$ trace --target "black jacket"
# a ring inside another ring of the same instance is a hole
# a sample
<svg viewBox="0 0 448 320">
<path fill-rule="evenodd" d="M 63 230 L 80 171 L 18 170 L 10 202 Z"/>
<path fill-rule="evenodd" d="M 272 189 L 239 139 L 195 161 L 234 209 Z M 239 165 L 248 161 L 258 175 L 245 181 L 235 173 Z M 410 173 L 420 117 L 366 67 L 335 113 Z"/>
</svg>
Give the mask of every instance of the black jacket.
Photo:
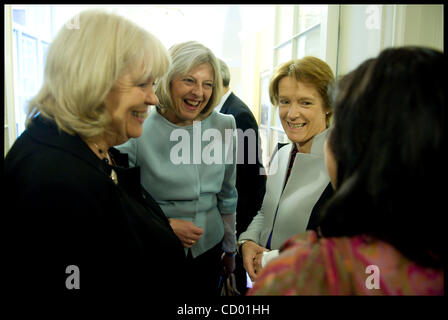
<svg viewBox="0 0 448 320">
<path fill-rule="evenodd" d="M 249 145 L 249 141 L 246 137 L 245 144 L 241 143 L 241 134 L 238 138 L 238 158 L 244 154 L 244 161 L 238 161 L 243 163 L 237 164 L 237 169 L 236 186 L 238 193 L 237 214 L 236 218 L 237 224 L 237 238 L 242 232 L 246 231 L 253 218 L 261 207 L 265 192 L 266 181 L 266 177 L 263 165 L 261 162 L 261 151 L 259 141 L 258 125 L 251 111 L 244 102 L 235 95 L 231 93 L 223 105 L 220 112 L 233 115 L 236 122 L 236 127 L 244 132 L 249 129 L 254 129 L 256 136 L 256 145 Z M 256 163 L 252 163 L 249 152 L 255 152 Z"/>
<path fill-rule="evenodd" d="M 183 247 L 171 228 L 166 217 L 152 197 L 141 187 L 139 168 L 128 168 L 127 156 L 112 147 L 110 151 L 118 166 L 113 168 L 117 173 L 119 182 L 116 186 L 110 177 L 111 166 L 98 158 L 78 135 L 72 136 L 58 129 L 54 123 L 39 115 L 17 140 L 5 158 L 5 182 L 7 187 L 6 198 L 16 206 L 9 213 L 10 241 L 9 245 L 11 257 L 8 261 L 14 288 L 22 292 L 37 290 L 52 294 L 95 293 L 99 292 L 125 294 L 134 293 L 161 294 L 170 292 L 175 288 L 182 288 L 181 281 L 183 276 L 179 271 L 185 262 Z M 66 273 L 66 267 L 73 265 L 79 268 L 79 290 L 67 289 L 66 281 L 73 272 Z"/>
</svg>

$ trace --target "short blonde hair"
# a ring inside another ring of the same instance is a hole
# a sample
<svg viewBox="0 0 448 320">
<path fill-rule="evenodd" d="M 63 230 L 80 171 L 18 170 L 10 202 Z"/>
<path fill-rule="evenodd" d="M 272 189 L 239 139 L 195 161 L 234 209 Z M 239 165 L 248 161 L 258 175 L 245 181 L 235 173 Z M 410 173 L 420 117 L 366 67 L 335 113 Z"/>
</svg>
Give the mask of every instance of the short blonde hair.
<svg viewBox="0 0 448 320">
<path fill-rule="evenodd" d="M 70 28 L 63 26 L 49 47 L 45 68 L 44 83 L 40 91 L 29 103 L 27 118 L 27 126 L 38 113 L 55 121 L 59 128 L 70 134 L 77 134 L 86 139 L 102 134 L 107 129 L 111 121 L 109 112 L 104 108 L 104 102 L 106 97 L 120 77 L 130 72 L 138 71 L 140 75 L 139 80 L 161 77 L 166 71 L 170 63 L 168 52 L 159 39 L 136 24 L 118 15 L 95 9 L 84 11 L 79 14 L 79 28 Z"/>
<path fill-rule="evenodd" d="M 209 63 L 214 71 L 213 87 L 213 91 L 209 101 L 198 117 L 198 120 L 205 119 L 213 110 L 220 100 L 222 91 L 222 80 L 219 69 L 219 62 L 211 50 L 203 45 L 195 41 L 188 41 L 172 46 L 169 50 L 171 56 L 172 62 L 168 71 L 160 80 L 156 87 L 156 94 L 159 100 L 158 108 L 159 108 L 163 114 L 167 110 L 171 110 L 175 112 L 174 108 L 176 108 L 171 96 L 171 83 L 174 77 L 181 75 L 185 75 L 193 69 L 204 63 Z"/>
<path fill-rule="evenodd" d="M 328 112 L 326 116 L 326 125 L 329 126 L 332 114 L 332 108 L 328 92 L 329 87 L 334 80 L 334 75 L 330 67 L 327 63 L 316 57 L 311 56 L 307 56 L 301 59 L 294 59 L 280 65 L 274 72 L 270 80 L 269 89 L 270 100 L 273 105 L 277 106 L 279 102 L 279 96 L 278 87 L 280 80 L 286 77 L 291 77 L 297 80 L 314 86 L 320 95 L 323 101 L 323 108 Z"/>
</svg>

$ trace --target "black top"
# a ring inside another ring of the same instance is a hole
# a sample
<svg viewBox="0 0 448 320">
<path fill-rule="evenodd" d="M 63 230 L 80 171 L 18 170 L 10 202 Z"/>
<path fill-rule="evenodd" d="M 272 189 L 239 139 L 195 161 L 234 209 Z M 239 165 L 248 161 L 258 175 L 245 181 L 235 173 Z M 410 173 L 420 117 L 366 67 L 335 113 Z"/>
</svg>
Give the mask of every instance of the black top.
<svg viewBox="0 0 448 320">
<path fill-rule="evenodd" d="M 111 147 L 110 152 L 117 166 L 112 167 L 98 158 L 78 135 L 72 136 L 58 129 L 53 122 L 39 115 L 16 141 L 5 158 L 5 179 L 7 200 L 15 205 L 9 212 L 10 222 L 8 226 L 10 232 L 9 245 L 11 256 L 8 260 L 14 288 L 22 292 L 37 290 L 52 294 L 79 292 L 83 294 L 96 292 L 126 294 L 130 293 L 165 294 L 180 293 L 183 266 L 185 259 L 183 247 L 171 228 L 165 215 L 149 194 L 141 187 L 139 167 L 128 168 L 128 156 Z M 65 268 L 73 264 L 79 268 L 79 290 L 67 289 L 66 281 L 75 283 L 75 272 Z M 117 172 L 118 186 L 109 177 L 112 168 Z"/>
<path fill-rule="evenodd" d="M 261 156 L 261 149 L 259 142 L 259 135 L 257 123 L 251 111 L 244 102 L 235 95 L 231 93 L 221 108 L 220 112 L 233 115 L 236 122 L 236 127 L 244 132 L 249 129 L 253 129 L 256 135 L 256 145 L 249 145 L 250 140 L 245 138 L 244 144 L 242 140 L 243 136 L 238 132 L 238 158 L 236 180 L 236 186 L 238 193 L 238 197 L 236 223 L 237 238 L 242 232 L 246 231 L 254 216 L 256 216 L 262 204 L 266 188 L 266 179 L 265 170 L 261 161 L 261 157 L 257 157 L 259 152 Z M 239 159 L 243 154 L 244 158 Z M 255 157 L 255 163 L 252 161 Z"/>
</svg>

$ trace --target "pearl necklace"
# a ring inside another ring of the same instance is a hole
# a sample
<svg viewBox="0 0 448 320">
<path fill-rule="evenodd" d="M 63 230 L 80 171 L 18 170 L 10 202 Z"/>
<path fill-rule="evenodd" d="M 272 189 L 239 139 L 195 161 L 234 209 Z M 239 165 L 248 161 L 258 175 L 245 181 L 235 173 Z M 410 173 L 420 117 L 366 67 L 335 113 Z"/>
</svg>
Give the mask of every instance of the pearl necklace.
<svg viewBox="0 0 448 320">
<path fill-rule="evenodd" d="M 105 154 L 103 151 L 95 142 L 94 144 L 98 151 L 101 157 L 104 153 L 106 158 L 102 158 L 105 160 L 106 164 L 108 164 L 112 165 L 113 163 L 108 152 L 105 152 Z M 111 168 L 111 172 L 110 177 L 114 183 L 115 184 L 117 185 L 118 183 L 118 177 L 114 169 Z"/>
</svg>

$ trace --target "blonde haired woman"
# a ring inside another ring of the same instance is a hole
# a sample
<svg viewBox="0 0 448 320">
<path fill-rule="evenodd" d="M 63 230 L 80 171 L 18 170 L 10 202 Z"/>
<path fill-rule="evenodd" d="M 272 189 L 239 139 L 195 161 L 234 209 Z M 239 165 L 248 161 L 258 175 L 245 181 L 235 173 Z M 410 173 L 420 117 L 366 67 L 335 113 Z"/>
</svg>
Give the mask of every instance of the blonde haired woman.
<svg viewBox="0 0 448 320">
<path fill-rule="evenodd" d="M 14 232 L 17 254 L 13 254 L 16 272 L 25 271 L 23 267 L 31 267 L 35 275 L 32 288 L 48 290 L 51 294 L 74 289 L 82 289 L 83 294 L 100 291 L 104 293 L 122 293 L 129 289 L 133 292 L 149 289 L 164 293 L 170 284 L 177 285 L 181 279 L 172 267 L 184 264 L 182 246 L 160 208 L 152 198 L 141 186 L 137 168 L 128 168 L 127 156 L 112 147 L 141 135 L 143 122 L 149 105 L 157 104 L 158 100 L 153 90 L 153 84 L 169 67 L 170 59 L 161 42 L 151 34 L 135 24 L 117 15 L 95 10 L 79 13 L 79 29 L 62 28 L 50 46 L 46 62 L 44 85 L 30 104 L 26 130 L 13 145 L 5 160 L 5 176 L 8 187 L 8 197 L 15 205 L 12 228 Z M 16 281 L 19 291 L 27 288 L 26 279 L 18 273 Z M 154 274 L 170 275 L 162 283 Z"/>
<path fill-rule="evenodd" d="M 316 229 L 321 205 L 332 195 L 330 180 L 325 168 L 323 152 L 323 147 L 328 131 L 332 109 L 327 92 L 328 88 L 334 77 L 331 68 L 323 61 L 315 57 L 309 56 L 300 59 L 289 61 L 279 66 L 275 71 L 270 81 L 269 92 L 272 104 L 278 107 L 279 115 L 283 128 L 289 139 L 292 143 L 278 150 L 271 162 L 271 169 L 273 173 L 268 176 L 265 195 L 261 209 L 252 221 L 247 230 L 239 236 L 239 251 L 243 257 L 244 265 L 250 277 L 255 280 L 260 271 L 269 260 L 277 256 L 281 245 L 291 236 L 307 229 Z"/>
<path fill-rule="evenodd" d="M 222 81 L 217 60 L 211 50 L 194 40 L 175 45 L 169 49 L 172 61 L 169 71 L 160 79 L 156 92 L 159 98 L 159 104 L 150 114 L 144 125 L 142 137 L 131 140 L 118 148 L 129 154 L 130 165 L 141 165 L 142 185 L 152 194 L 167 216 L 174 231 L 183 244 L 188 263 L 187 272 L 191 284 L 190 289 L 193 295 L 217 295 L 220 274 L 223 266 L 227 274 L 233 272 L 235 265 L 235 214 L 237 202 L 236 179 L 236 137 L 232 135 L 236 127 L 234 117 L 213 111 L 221 96 Z M 216 146 L 219 150 L 213 148 L 220 156 L 214 159 L 206 159 L 211 146 Z M 215 132 L 213 136 L 206 139 L 207 133 Z M 224 140 L 230 131 L 230 140 Z M 151 132 L 158 132 L 157 137 Z M 231 159 L 225 157 L 226 152 Z"/>
</svg>

